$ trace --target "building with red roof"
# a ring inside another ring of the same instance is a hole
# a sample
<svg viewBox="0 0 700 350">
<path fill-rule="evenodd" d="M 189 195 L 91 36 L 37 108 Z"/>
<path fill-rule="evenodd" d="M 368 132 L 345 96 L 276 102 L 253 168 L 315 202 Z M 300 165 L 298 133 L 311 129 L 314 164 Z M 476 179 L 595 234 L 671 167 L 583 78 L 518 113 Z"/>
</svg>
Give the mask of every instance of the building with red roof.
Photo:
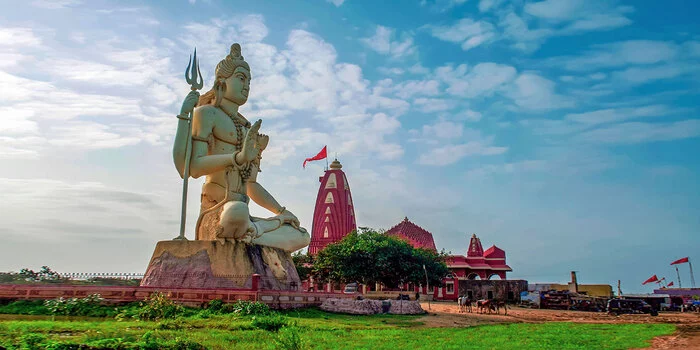
<svg viewBox="0 0 700 350">
<path fill-rule="evenodd" d="M 392 236 L 408 242 L 408 243 L 417 248 L 422 248 L 437 251 L 432 234 L 421 227 L 410 221 L 405 217 L 403 221 L 393 227 L 384 233 L 387 235 Z"/>
</svg>

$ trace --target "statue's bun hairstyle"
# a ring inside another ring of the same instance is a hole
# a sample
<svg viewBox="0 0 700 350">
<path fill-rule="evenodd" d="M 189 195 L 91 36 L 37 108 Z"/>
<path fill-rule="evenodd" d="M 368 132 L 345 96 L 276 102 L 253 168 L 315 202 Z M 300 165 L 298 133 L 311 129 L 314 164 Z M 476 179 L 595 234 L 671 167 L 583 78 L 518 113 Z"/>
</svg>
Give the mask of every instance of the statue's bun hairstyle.
<svg viewBox="0 0 700 350">
<path fill-rule="evenodd" d="M 244 59 L 241 53 L 241 45 L 235 42 L 230 49 L 230 53 L 222 60 L 217 64 L 215 72 L 215 80 L 212 89 L 200 97 L 198 105 L 214 104 L 217 108 L 220 104 L 224 92 L 226 88 L 225 80 L 232 75 L 236 68 L 242 67 L 250 71 L 249 65 Z"/>
</svg>

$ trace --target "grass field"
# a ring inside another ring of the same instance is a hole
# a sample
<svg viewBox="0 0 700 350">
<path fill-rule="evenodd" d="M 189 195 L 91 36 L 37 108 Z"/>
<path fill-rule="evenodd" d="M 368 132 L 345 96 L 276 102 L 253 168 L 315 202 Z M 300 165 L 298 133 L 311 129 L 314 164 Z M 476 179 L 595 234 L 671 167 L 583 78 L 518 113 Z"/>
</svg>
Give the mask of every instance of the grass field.
<svg viewBox="0 0 700 350">
<path fill-rule="evenodd" d="M 458 328 L 429 328 L 423 321 L 427 317 L 440 316 L 399 316 L 395 315 L 357 316 L 331 314 L 311 309 L 270 316 L 198 315 L 162 321 L 117 321 L 112 318 L 76 318 L 41 316 L 0 315 L 0 345 L 9 349 L 114 349 L 189 349 L 273 349 L 296 348 L 307 349 L 566 349 L 625 349 L 648 346 L 653 337 L 670 334 L 675 331 L 675 326 L 666 324 L 627 324 L 521 323 Z M 283 326 L 276 331 L 269 327 L 281 321 Z"/>
</svg>

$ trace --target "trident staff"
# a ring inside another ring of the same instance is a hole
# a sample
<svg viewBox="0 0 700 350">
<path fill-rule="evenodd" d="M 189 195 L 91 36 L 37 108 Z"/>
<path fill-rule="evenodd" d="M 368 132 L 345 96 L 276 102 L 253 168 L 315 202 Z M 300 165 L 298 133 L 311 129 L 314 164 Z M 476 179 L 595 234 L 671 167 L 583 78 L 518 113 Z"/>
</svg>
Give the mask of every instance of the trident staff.
<svg viewBox="0 0 700 350">
<path fill-rule="evenodd" d="M 178 115 L 178 118 L 186 121 L 188 125 L 186 139 L 186 147 L 184 163 L 183 184 L 183 190 L 181 210 L 180 231 L 179 236 L 173 239 L 176 240 L 187 240 L 185 236 L 186 210 L 188 187 L 189 172 L 192 147 L 191 143 L 193 111 L 190 110 L 187 116 Z M 196 55 L 196 49 L 195 47 L 193 56 L 190 56 L 190 60 L 186 69 L 185 74 L 186 81 L 191 87 L 191 91 L 188 97 L 193 96 L 199 97 L 197 90 L 203 89 L 203 81 Z"/>
</svg>

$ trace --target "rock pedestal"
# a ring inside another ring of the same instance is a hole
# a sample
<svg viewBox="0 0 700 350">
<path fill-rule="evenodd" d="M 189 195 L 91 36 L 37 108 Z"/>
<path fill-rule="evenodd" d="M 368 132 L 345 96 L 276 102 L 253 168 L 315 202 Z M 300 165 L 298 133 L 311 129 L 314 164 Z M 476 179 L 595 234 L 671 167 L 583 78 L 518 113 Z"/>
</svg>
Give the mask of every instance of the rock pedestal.
<svg viewBox="0 0 700 350">
<path fill-rule="evenodd" d="M 330 312 L 363 315 L 379 314 L 383 312 L 382 305 L 385 302 L 390 303 L 389 314 L 424 314 L 425 312 L 418 301 L 386 300 L 387 301 L 363 299 L 365 300 L 358 300 L 347 298 L 329 298 L 324 301 L 320 307 L 322 310 Z"/>
<path fill-rule="evenodd" d="M 159 241 L 140 286 L 151 287 L 178 288 L 222 288 L 253 289 L 253 274 L 261 275 L 257 288 L 267 290 L 297 290 L 301 284 L 298 274 L 292 260 L 291 254 L 280 249 L 230 241 L 223 243 L 216 241 L 195 240 L 195 241 Z"/>
</svg>

